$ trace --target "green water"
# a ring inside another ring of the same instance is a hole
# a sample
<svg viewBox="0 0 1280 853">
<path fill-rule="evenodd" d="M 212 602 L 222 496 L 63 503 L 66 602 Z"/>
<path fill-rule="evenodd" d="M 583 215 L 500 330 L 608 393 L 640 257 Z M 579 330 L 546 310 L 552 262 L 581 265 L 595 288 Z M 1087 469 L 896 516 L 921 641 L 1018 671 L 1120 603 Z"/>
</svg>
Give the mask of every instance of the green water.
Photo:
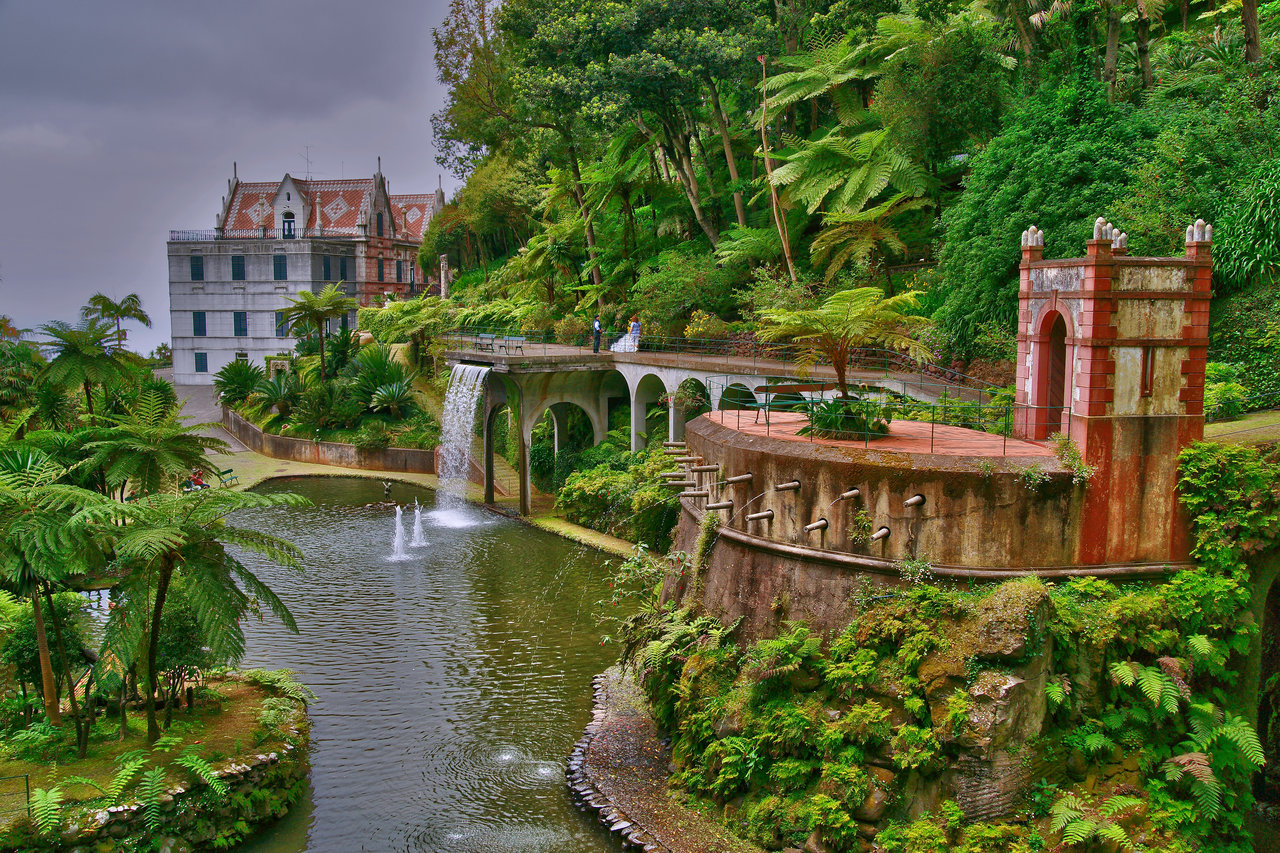
<svg viewBox="0 0 1280 853">
<path fill-rule="evenodd" d="M 376 481 L 341 478 L 297 478 L 269 482 L 259 492 L 299 492 L 314 501 L 315 507 L 245 512 L 234 523 L 286 536 L 307 552 L 304 575 L 255 561 L 255 570 L 284 598 L 300 625 L 296 636 L 271 620 L 251 625 L 245 665 L 293 669 L 315 692 L 311 793 L 288 817 L 240 849 L 257 853 L 308 851 L 428 851 L 464 853 L 619 850 L 617 843 L 573 805 L 564 784 L 564 757 L 590 718 L 590 678 L 610 663 L 617 647 L 601 647 L 593 612 L 606 593 L 605 557 L 524 525 L 466 505 L 437 510 L 432 492 L 394 485 L 391 499 L 406 506 L 406 542 L 413 530 L 413 498 L 423 504 L 425 547 L 409 549 L 409 560 L 390 562 L 395 516 Z"/>
</svg>

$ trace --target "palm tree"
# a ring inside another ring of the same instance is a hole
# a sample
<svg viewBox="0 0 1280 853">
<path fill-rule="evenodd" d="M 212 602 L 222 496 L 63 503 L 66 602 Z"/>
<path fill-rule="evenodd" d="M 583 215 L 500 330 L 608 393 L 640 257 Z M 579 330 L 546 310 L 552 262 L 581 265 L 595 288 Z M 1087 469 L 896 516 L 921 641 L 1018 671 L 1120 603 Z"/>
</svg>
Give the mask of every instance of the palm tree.
<svg viewBox="0 0 1280 853">
<path fill-rule="evenodd" d="M 68 577 L 85 570 L 88 550 L 93 546 L 88 537 L 68 524 L 75 510 L 105 503 L 106 497 L 62 482 L 69 470 L 43 451 L 23 444 L 10 442 L 13 430 L 9 430 L 0 440 L 6 446 L 0 453 L 0 579 L 15 593 L 30 600 L 41 669 L 42 693 L 46 717 L 50 725 L 61 726 L 61 716 L 57 694 L 57 681 L 50 652 L 41 600 Z M 74 688 L 71 699 L 75 710 Z"/>
<path fill-rule="evenodd" d="M 127 333 L 122 327 L 122 320 L 136 320 L 149 329 L 152 324 L 151 317 L 143 310 L 141 298 L 135 293 L 129 294 L 117 302 L 101 293 L 95 293 L 82 309 L 82 318 L 86 320 L 98 319 L 107 322 L 114 322 L 116 331 L 116 348 L 123 348 Z"/>
<path fill-rule="evenodd" d="M 265 603 L 291 632 L 298 628 L 286 605 L 233 554 L 227 546 L 257 554 L 286 567 L 300 569 L 301 551 L 283 538 L 227 525 L 227 516 L 244 509 L 306 505 L 307 500 L 291 494 L 265 495 L 217 488 L 187 493 L 157 493 L 127 504 L 115 502 L 88 507 L 75 515 L 71 527 L 90 531 L 110 541 L 119 564 L 128 571 L 118 588 L 123 606 L 114 610 L 106 632 L 118 648 L 141 648 L 145 639 L 146 659 L 148 741 L 153 744 L 160 736 L 155 706 L 159 675 L 157 668 L 161 626 L 166 598 L 175 573 L 182 573 L 189 581 L 189 598 L 216 658 L 238 658 L 244 651 L 243 619 L 260 603 Z"/>
<path fill-rule="evenodd" d="M 236 359 L 223 366 L 215 375 L 213 383 L 214 388 L 219 394 L 223 405 L 235 406 L 247 399 L 265 376 L 264 370 L 257 363 Z"/>
<path fill-rule="evenodd" d="M 861 287 L 835 292 L 820 307 L 803 309 L 773 308 L 761 312 L 761 320 L 767 325 L 758 333 L 761 339 L 767 341 L 793 340 L 802 346 L 801 363 L 812 365 L 825 356 L 834 367 L 841 396 L 849 397 L 846 374 L 850 355 L 854 349 L 870 345 L 878 345 L 905 352 L 919 361 L 928 355 L 928 349 L 908 332 L 927 324 L 927 319 L 905 313 L 917 306 L 917 294 L 913 292 L 887 297 L 876 287 Z"/>
<path fill-rule="evenodd" d="M 270 378 L 259 381 L 249 399 L 257 408 L 260 413 L 275 409 L 282 419 L 287 419 L 294 404 L 298 401 L 303 389 L 297 374 L 280 372 Z"/>
<path fill-rule="evenodd" d="M 54 350 L 54 357 L 44 369 L 44 378 L 65 387 L 81 387 L 84 391 L 86 408 L 93 421 L 92 389 L 94 385 L 122 380 L 127 375 L 118 353 L 113 350 L 109 343 L 114 333 L 105 321 L 91 319 L 74 326 L 59 320 L 39 327 L 49 339 L 42 344 Z"/>
<path fill-rule="evenodd" d="M 311 327 L 318 332 L 320 346 L 320 377 L 322 381 L 325 377 L 325 324 L 330 318 L 339 317 L 356 308 L 359 304 L 355 299 L 345 296 L 339 286 L 342 282 L 328 285 L 318 294 L 303 290 L 296 298 L 290 300 L 290 305 L 285 309 L 284 316 L 292 331 L 296 332 Z"/>
<path fill-rule="evenodd" d="M 193 469 L 205 466 L 207 452 L 227 453 L 227 444 L 220 439 L 200 434 L 197 430 L 213 424 L 188 425 L 179 414 L 179 408 L 156 389 L 143 390 L 122 416 L 103 416 L 111 424 L 101 438 L 86 445 L 90 467 L 102 468 L 108 488 L 120 487 L 122 499 L 125 486 L 130 483 L 141 494 L 175 489 L 181 478 Z"/>
</svg>

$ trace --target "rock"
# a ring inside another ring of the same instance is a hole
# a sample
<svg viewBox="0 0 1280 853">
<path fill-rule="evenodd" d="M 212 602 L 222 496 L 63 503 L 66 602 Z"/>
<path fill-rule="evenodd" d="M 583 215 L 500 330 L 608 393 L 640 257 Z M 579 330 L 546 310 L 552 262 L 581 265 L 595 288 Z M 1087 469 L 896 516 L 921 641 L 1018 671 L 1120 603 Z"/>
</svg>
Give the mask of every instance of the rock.
<svg viewBox="0 0 1280 853">
<path fill-rule="evenodd" d="M 716 724 L 715 732 L 717 738 L 723 738 L 740 735 L 743 730 L 743 724 L 741 716 L 735 713 L 729 713 Z"/>
<path fill-rule="evenodd" d="M 990 759 L 994 752 L 1010 744 L 1022 743 L 1032 736 L 1039 734 L 1046 710 L 1042 684 L 1030 682 L 1011 674 L 987 670 L 981 673 L 968 692 L 973 700 L 967 723 L 957 742 L 968 747 L 977 758 Z"/>
<path fill-rule="evenodd" d="M 1067 771 L 1074 780 L 1079 781 L 1083 780 L 1086 776 L 1088 772 L 1088 762 L 1086 757 L 1082 750 L 1074 748 L 1068 756 L 1065 763 L 1065 767 Z"/>
<path fill-rule="evenodd" d="M 821 836 L 820 831 L 816 830 L 808 837 L 803 848 L 803 853 L 834 853 L 833 849 L 825 843 Z"/>
<path fill-rule="evenodd" d="M 1045 624 L 1049 598 L 1044 587 L 1031 584 L 1006 583 L 1000 586 L 980 604 L 972 620 L 976 628 L 972 637 L 969 651 L 980 658 L 999 661 L 1018 660 L 1028 655 L 1028 642 L 1038 639 L 1032 636 L 1035 625 Z"/>
<path fill-rule="evenodd" d="M 866 823 L 859 823 L 857 826 L 857 833 L 862 839 L 873 840 L 879 831 L 875 825 Z"/>
</svg>

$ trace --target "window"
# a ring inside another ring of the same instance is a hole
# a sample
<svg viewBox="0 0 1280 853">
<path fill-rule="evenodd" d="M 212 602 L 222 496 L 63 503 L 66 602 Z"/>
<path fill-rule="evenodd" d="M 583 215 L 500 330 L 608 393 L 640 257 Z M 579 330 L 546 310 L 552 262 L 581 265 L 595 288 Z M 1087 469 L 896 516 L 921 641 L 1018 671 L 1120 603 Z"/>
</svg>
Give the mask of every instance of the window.
<svg viewBox="0 0 1280 853">
<path fill-rule="evenodd" d="M 206 352 L 194 352 L 194 368 L 196 373 L 208 373 L 208 357 Z"/>
<path fill-rule="evenodd" d="M 192 320 L 193 336 L 206 336 L 206 312 L 202 311 L 197 311 L 192 313 Z"/>
<path fill-rule="evenodd" d="M 349 322 L 348 313 L 343 313 L 340 317 L 340 330 L 344 333 L 348 331 L 349 326 Z"/>
<path fill-rule="evenodd" d="M 233 255 L 231 258 L 231 276 L 233 281 L 244 281 L 246 278 L 245 265 L 245 257 L 242 255 Z"/>
<path fill-rule="evenodd" d="M 378 257 L 377 264 L 377 273 L 378 281 L 381 282 L 385 281 L 385 265 L 384 259 Z"/>
<path fill-rule="evenodd" d="M 403 268 L 404 264 L 403 260 L 396 260 L 396 282 L 403 282 Z"/>
<path fill-rule="evenodd" d="M 235 360 L 239 362 L 247 362 L 249 359 L 249 353 L 241 351 L 243 352 L 235 352 Z"/>
<path fill-rule="evenodd" d="M 328 255 L 322 257 L 322 277 L 324 281 L 332 281 L 332 257 Z"/>
<path fill-rule="evenodd" d="M 203 259 L 202 255 L 194 254 L 190 256 L 190 272 L 192 281 L 204 281 L 204 272 Z"/>
<path fill-rule="evenodd" d="M 282 219 L 282 239 L 293 239 L 295 236 L 295 218 L 293 212 L 284 212 Z"/>
<path fill-rule="evenodd" d="M 379 212 L 376 216 L 376 235 L 380 237 L 384 235 L 384 226 L 383 213 Z"/>
<path fill-rule="evenodd" d="M 277 254 L 273 256 L 273 264 L 274 280 L 279 281 L 287 280 L 287 256 L 282 254 Z"/>
<path fill-rule="evenodd" d="M 1153 395 L 1154 383 L 1154 368 L 1155 348 L 1150 346 L 1143 346 L 1142 351 L 1141 381 L 1140 396 L 1145 397 L 1149 397 Z"/>
<path fill-rule="evenodd" d="M 235 336 L 248 336 L 247 312 L 243 311 L 237 311 L 233 313 L 233 332 Z"/>
<path fill-rule="evenodd" d="M 288 329 L 288 325 L 284 311 L 275 311 L 275 331 L 276 337 L 287 337 Z"/>
<path fill-rule="evenodd" d="M 349 280 L 348 269 L 348 256 L 340 256 L 340 267 L 339 278 L 344 281 Z"/>
</svg>

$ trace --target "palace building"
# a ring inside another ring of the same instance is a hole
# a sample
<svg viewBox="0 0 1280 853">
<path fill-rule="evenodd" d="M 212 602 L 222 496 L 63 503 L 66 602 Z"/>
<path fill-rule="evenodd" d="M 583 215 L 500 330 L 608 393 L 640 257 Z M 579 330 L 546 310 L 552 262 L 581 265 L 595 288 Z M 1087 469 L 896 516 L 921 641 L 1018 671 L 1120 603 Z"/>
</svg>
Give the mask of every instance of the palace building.
<svg viewBox="0 0 1280 853">
<path fill-rule="evenodd" d="M 175 384 L 210 384 L 214 373 L 234 359 L 260 362 L 271 355 L 292 351 L 295 341 L 282 317 L 289 300 L 306 289 L 317 293 L 329 284 L 342 283 L 346 293 L 368 306 L 379 296 L 409 297 L 423 291 L 428 281 L 417 264 L 417 251 L 428 222 L 444 203 L 444 192 L 392 195 L 379 165 L 372 177 L 335 180 L 299 179 L 287 174 L 277 182 L 241 182 L 234 170 L 212 230 L 171 230 L 168 243 L 170 305 Z M 355 327 L 353 315 L 335 325 Z"/>
</svg>

